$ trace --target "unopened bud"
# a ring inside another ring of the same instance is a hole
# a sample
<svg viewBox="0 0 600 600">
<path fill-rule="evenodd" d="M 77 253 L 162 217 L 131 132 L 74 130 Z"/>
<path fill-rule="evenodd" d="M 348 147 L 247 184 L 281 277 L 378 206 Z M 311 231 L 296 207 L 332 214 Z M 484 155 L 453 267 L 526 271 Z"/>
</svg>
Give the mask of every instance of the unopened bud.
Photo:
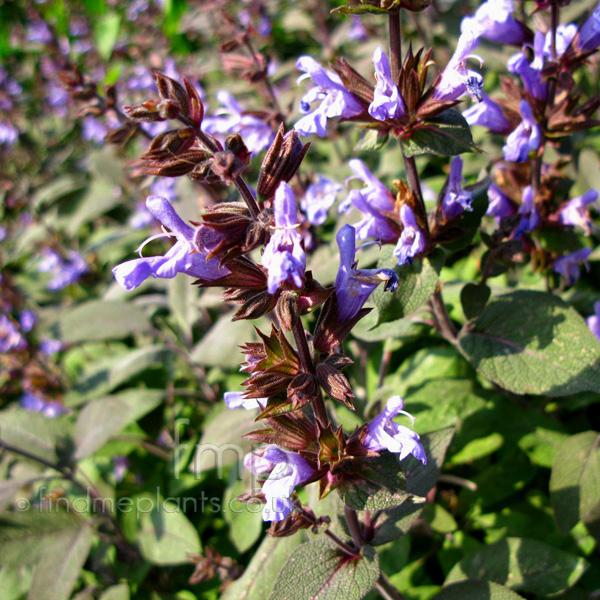
<svg viewBox="0 0 600 600">
<path fill-rule="evenodd" d="M 127 116 L 134 121 L 150 122 L 161 121 L 166 119 L 159 114 L 158 103 L 154 100 L 146 100 L 145 102 L 130 106 L 124 106 L 123 109 Z"/>
<path fill-rule="evenodd" d="M 319 387 L 314 375 L 304 372 L 297 375 L 288 386 L 287 391 L 287 398 L 291 401 L 294 410 L 301 408 L 308 404 L 320 394 Z"/>
<path fill-rule="evenodd" d="M 239 176 L 243 171 L 245 165 L 237 158 L 233 152 L 227 151 L 218 152 L 213 156 L 211 169 L 214 174 L 219 177 L 222 182 L 226 184 L 231 184 L 233 180 Z"/>
<path fill-rule="evenodd" d="M 266 153 L 261 166 L 257 188 L 258 197 L 265 199 L 270 199 L 281 182 L 288 182 L 296 173 L 310 146 L 310 142 L 304 146 L 300 140 L 297 132 L 293 130 L 284 135 L 284 126 L 281 125 L 274 140 Z"/>
<path fill-rule="evenodd" d="M 284 330 L 291 331 L 299 316 L 297 297 L 297 293 L 290 291 L 283 291 L 281 294 L 277 302 L 276 309 L 276 314 L 281 325 Z"/>
</svg>

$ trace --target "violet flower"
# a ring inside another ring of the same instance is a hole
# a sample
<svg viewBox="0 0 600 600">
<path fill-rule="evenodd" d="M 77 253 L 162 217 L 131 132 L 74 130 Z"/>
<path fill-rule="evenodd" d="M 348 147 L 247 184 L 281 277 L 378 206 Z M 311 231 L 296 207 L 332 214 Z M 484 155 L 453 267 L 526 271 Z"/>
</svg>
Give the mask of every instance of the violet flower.
<svg viewBox="0 0 600 600">
<path fill-rule="evenodd" d="M 483 58 L 471 53 L 477 44 L 477 38 L 468 33 L 460 35 L 456 50 L 443 72 L 434 95 L 435 99 L 450 101 L 456 100 L 466 93 L 480 101 L 482 99 L 481 92 L 483 85 L 483 78 L 479 73 L 466 69 L 466 63 L 469 58 L 475 58 L 483 65 Z"/>
<path fill-rule="evenodd" d="M 286 518 L 294 509 L 293 501 L 291 500 L 295 487 L 303 483 L 312 477 L 314 470 L 303 457 L 296 454 L 282 450 L 274 445 L 270 445 L 264 451 L 263 455 L 257 459 L 254 454 L 248 455 L 244 461 L 245 466 L 257 474 L 264 474 L 270 471 L 269 475 L 262 487 L 262 491 L 265 497 L 266 503 L 262 513 L 264 521 L 280 521 Z"/>
<path fill-rule="evenodd" d="M 577 25 L 573 23 L 566 25 L 558 25 L 556 33 L 556 53 L 558 57 L 562 56 L 566 51 L 577 33 Z M 544 55 L 547 57 L 552 58 L 552 31 L 550 30 L 546 33 L 544 45 Z"/>
<path fill-rule="evenodd" d="M 585 52 L 594 50 L 600 46 L 600 2 L 591 14 L 581 28 L 579 39 L 578 37 L 577 45 L 580 50 Z"/>
<path fill-rule="evenodd" d="M 369 422 L 364 445 L 368 450 L 379 451 L 386 450 L 390 452 L 399 454 L 399 461 L 411 454 L 425 465 L 427 464 L 427 457 L 419 435 L 408 427 L 396 423 L 392 420 L 400 414 L 408 416 L 414 426 L 414 417 L 409 413 L 403 410 L 404 402 L 400 396 L 393 396 L 388 401 L 384 410 L 377 416 Z"/>
<path fill-rule="evenodd" d="M 217 98 L 222 107 L 209 116 L 204 118 L 202 125 L 203 130 L 212 135 L 217 134 L 240 133 L 248 150 L 253 153 L 259 152 L 268 147 L 274 138 L 274 134 L 271 127 L 258 118 L 246 113 L 242 107 L 228 91 L 222 90 L 217 93 Z"/>
<path fill-rule="evenodd" d="M 460 156 L 456 156 L 452 162 L 447 186 L 442 201 L 442 212 L 445 219 L 450 220 L 454 219 L 461 215 L 463 211 L 472 211 L 473 192 L 465 190 L 462 186 L 463 179 L 462 174 L 463 163 Z"/>
<path fill-rule="evenodd" d="M 363 23 L 361 16 L 357 14 L 350 15 L 351 25 L 348 34 L 348 39 L 352 41 L 358 41 L 363 42 L 368 41 L 369 37 L 368 33 Z"/>
<path fill-rule="evenodd" d="M 477 125 L 486 127 L 491 131 L 495 133 L 501 133 L 509 129 L 511 125 L 507 118 L 504 115 L 499 105 L 482 92 L 481 95 L 482 99 L 479 103 L 474 104 L 462 113 L 468 124 L 472 126 Z"/>
<path fill-rule="evenodd" d="M 412 259 L 424 250 L 426 242 L 424 234 L 418 226 L 413 210 L 405 203 L 400 210 L 400 216 L 403 227 L 402 233 L 394 250 L 394 254 L 398 259 L 398 265 L 412 264 Z"/>
<path fill-rule="evenodd" d="M 49 356 L 54 355 L 61 351 L 64 347 L 63 343 L 59 340 L 43 337 L 39 344 L 39 351 L 43 354 Z"/>
<path fill-rule="evenodd" d="M 398 284 L 398 277 L 392 269 L 357 269 L 355 256 L 356 250 L 356 235 L 354 227 L 345 224 L 338 232 L 336 238 L 340 253 L 340 267 L 335 281 L 336 295 L 338 310 L 338 318 L 340 323 L 353 319 L 362 308 L 373 292 L 380 283 L 385 282 L 385 290 L 396 291 Z"/>
<path fill-rule="evenodd" d="M 359 178 L 366 186 L 359 190 L 352 190 L 349 194 L 340 204 L 339 208 L 340 212 L 347 212 L 353 206 L 360 210 L 363 215 L 362 221 L 354 225 L 358 239 L 364 239 L 371 237 L 384 241 L 396 240 L 397 236 L 397 231 L 383 215 L 382 213 L 394 211 L 395 202 L 393 196 L 389 189 L 372 174 L 360 159 L 352 159 L 348 163 L 355 176 L 347 180 Z"/>
<path fill-rule="evenodd" d="M 404 103 L 397 86 L 392 80 L 388 58 L 382 49 L 379 46 L 374 52 L 373 61 L 377 83 L 374 90 L 374 98 L 368 109 L 370 116 L 377 120 L 382 121 L 389 119 L 395 119 L 403 115 L 406 110 Z"/>
<path fill-rule="evenodd" d="M 4 314 L 0 314 L 0 355 L 12 351 L 24 350 L 27 346 L 27 342 L 25 338 L 18 329 L 16 325 L 11 318 Z"/>
<path fill-rule="evenodd" d="M 546 38 L 542 32 L 537 31 L 534 38 L 533 50 L 534 52 L 534 59 L 530 64 L 524 52 L 520 52 L 512 56 L 507 63 L 507 68 L 510 73 L 520 76 L 526 91 L 535 98 L 545 100 L 547 96 L 547 83 L 542 80 L 542 70 L 544 66 L 545 59 L 544 48 Z"/>
<path fill-rule="evenodd" d="M 11 124 L 7 122 L 0 121 L 0 145 L 4 144 L 8 146 L 13 146 L 18 139 L 19 135 L 19 131 Z"/>
<path fill-rule="evenodd" d="M 115 481 L 118 483 L 122 481 L 127 471 L 131 465 L 130 461 L 127 456 L 120 455 L 116 455 L 112 457 L 113 465 L 113 473 Z"/>
<path fill-rule="evenodd" d="M 463 18 L 461 25 L 461 33 L 469 33 L 477 38 L 482 37 L 494 42 L 505 44 L 522 44 L 526 38 L 526 29 L 521 23 L 513 18 L 514 4 L 512 0 L 488 0 L 481 4 L 474 15 Z"/>
<path fill-rule="evenodd" d="M 46 248 L 43 252 L 43 257 L 38 266 L 38 271 L 51 273 L 52 277 L 47 287 L 50 291 L 56 291 L 76 282 L 84 274 L 88 271 L 88 267 L 83 257 L 73 250 L 69 250 L 65 256 L 62 256 L 53 250 Z"/>
<path fill-rule="evenodd" d="M 149 277 L 171 279 L 178 273 L 184 273 L 192 277 L 208 280 L 214 280 L 229 273 L 228 268 L 220 266 L 218 257 L 207 259 L 206 255 L 213 249 L 220 239 L 220 234 L 205 226 L 201 226 L 194 228 L 184 222 L 177 214 L 169 201 L 159 196 L 149 196 L 146 202 L 147 209 L 171 232 L 149 237 L 139 248 L 140 257 L 117 265 L 112 271 L 117 283 L 127 291 L 133 290 Z M 148 242 L 163 236 L 176 238 L 177 242 L 164 256 L 141 257 L 141 251 Z"/>
<path fill-rule="evenodd" d="M 20 327 L 22 332 L 27 332 L 31 331 L 37 322 L 37 318 L 34 312 L 30 310 L 23 310 L 19 316 L 19 321 Z"/>
<path fill-rule="evenodd" d="M 262 262 L 263 266 L 268 272 L 268 292 L 273 295 L 281 283 L 289 280 L 298 288 L 303 287 L 304 275 L 306 264 L 306 255 L 301 242 L 301 236 L 298 230 L 296 201 L 293 191 L 285 182 L 281 182 L 275 193 L 274 207 L 275 217 L 275 230 L 263 253 Z"/>
<path fill-rule="evenodd" d="M 532 111 L 526 100 L 521 100 L 519 107 L 520 113 L 522 117 L 522 121 L 517 127 L 508 137 L 503 149 L 504 158 L 508 161 L 517 162 L 525 162 L 528 158 L 530 152 L 535 151 L 539 148 L 542 140 L 542 134 L 540 129 L 534 118 Z"/>
<path fill-rule="evenodd" d="M 233 409 L 242 408 L 246 410 L 263 409 L 267 405 L 268 398 L 245 398 L 245 392 L 224 392 L 224 400 L 227 407 Z"/>
<path fill-rule="evenodd" d="M 568 285 L 572 285 L 579 279 L 580 271 L 579 267 L 582 262 L 589 270 L 589 267 L 586 262 L 592 251 L 588 248 L 582 248 L 582 249 L 559 258 L 554 263 L 553 270 L 563 276 Z"/>
<path fill-rule="evenodd" d="M 362 103 L 344 88 L 343 82 L 336 73 L 324 69 L 319 63 L 309 56 L 301 56 L 296 63 L 296 67 L 307 74 L 298 78 L 298 83 L 307 77 L 311 78 L 316 85 L 301 98 L 300 109 L 305 115 L 293 127 L 303 135 L 308 136 L 314 134 L 324 137 L 327 131 L 327 119 L 339 117 L 347 118 L 359 115 L 365 110 Z M 318 108 L 311 110 L 311 104 L 319 102 Z"/>
<path fill-rule="evenodd" d="M 586 319 L 587 324 L 592 333 L 595 335 L 600 343 L 600 301 L 596 301 L 594 305 L 594 314 Z"/>
<path fill-rule="evenodd" d="M 523 191 L 521 207 L 520 205 L 517 213 L 523 215 L 520 222 L 515 231 L 514 236 L 518 239 L 524 234 L 532 231 L 538 227 L 541 221 L 541 218 L 537 210 L 532 186 L 527 186 Z"/>
<path fill-rule="evenodd" d="M 491 183 L 488 189 L 487 194 L 489 202 L 486 214 L 494 216 L 498 219 L 506 218 L 515 214 L 516 210 L 508 197 L 493 183 Z"/>
<path fill-rule="evenodd" d="M 31 392 L 25 392 L 20 399 L 20 406 L 27 411 L 39 413 L 48 418 L 55 418 L 64 414 L 70 413 L 71 411 L 63 406 L 60 402 L 52 401 L 46 401 Z"/>
<path fill-rule="evenodd" d="M 310 224 L 317 226 L 322 225 L 327 219 L 328 215 L 328 211 L 335 201 L 337 195 L 342 189 L 341 185 L 319 174 L 316 180 L 307 187 L 304 197 L 300 200 L 300 207 L 306 216 Z"/>
<path fill-rule="evenodd" d="M 561 207 L 558 213 L 558 219 L 561 224 L 569 226 L 580 226 L 590 235 L 592 223 L 588 211 L 589 206 L 594 205 L 598 198 L 598 191 L 591 189 L 582 196 L 571 199 Z"/>
</svg>

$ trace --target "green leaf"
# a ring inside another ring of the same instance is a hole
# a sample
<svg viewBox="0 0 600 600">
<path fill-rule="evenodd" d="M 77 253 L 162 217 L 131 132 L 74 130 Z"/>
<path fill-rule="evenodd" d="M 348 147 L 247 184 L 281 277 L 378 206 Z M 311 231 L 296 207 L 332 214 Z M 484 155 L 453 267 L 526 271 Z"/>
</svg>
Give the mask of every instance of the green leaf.
<svg viewBox="0 0 600 600">
<path fill-rule="evenodd" d="M 64 598 L 69 598 L 76 583 L 81 570 L 88 556 L 91 546 L 93 537 L 91 528 L 89 524 L 74 530 L 65 531 L 48 546 L 34 572 L 33 580 L 28 595 L 28 600 L 56 600 Z"/>
<path fill-rule="evenodd" d="M 496 583 L 483 581 L 465 581 L 445 586 L 439 593 L 434 596 L 432 600 L 521 600 L 522 597 L 509 589 Z"/>
<path fill-rule="evenodd" d="M 415 260 L 412 265 L 399 266 L 393 254 L 394 247 L 386 245 L 382 250 L 377 264 L 378 268 L 388 268 L 392 267 L 399 277 L 399 286 L 395 292 L 383 291 L 383 286 L 379 286 L 372 295 L 372 299 L 377 308 L 379 319 L 377 325 L 400 319 L 414 312 L 432 296 L 439 281 L 439 273 L 443 265 L 444 255 L 440 252 L 424 258 Z"/>
<path fill-rule="evenodd" d="M 421 440 L 427 456 L 427 466 L 410 455 L 402 461 L 402 467 L 407 480 L 406 487 L 406 492 L 418 496 L 425 497 L 437 482 L 442 467 L 444 462 L 445 455 L 454 435 L 454 427 L 449 427 L 444 429 L 422 436 Z"/>
<path fill-rule="evenodd" d="M 550 490 L 555 519 L 561 531 L 566 534 L 580 521 L 586 521 L 595 514 L 600 504 L 600 433 L 589 431 L 568 437 L 558 451 L 552 467 Z"/>
<path fill-rule="evenodd" d="M 79 515 L 53 510 L 46 512 L 38 508 L 15 513 L 6 513 L 0 517 L 0 565 L 6 565 L 12 567 L 36 564 L 53 544 L 64 536 L 70 536 L 82 529 L 86 522 Z"/>
<path fill-rule="evenodd" d="M 405 502 L 398 506 L 393 508 L 381 511 L 380 515 L 377 521 L 377 526 L 373 538 L 368 542 L 374 546 L 382 545 L 397 539 L 407 534 L 412 526 L 420 517 L 423 510 L 427 504 L 426 498 L 408 496 Z"/>
<path fill-rule="evenodd" d="M 383 148 L 389 139 L 389 134 L 378 129 L 371 128 L 363 129 L 363 132 L 359 141 L 354 148 L 355 151 L 377 151 Z"/>
<path fill-rule="evenodd" d="M 17 569 L 8 567 L 0 568 L 0 590 L 2 590 L 2 600 L 22 600 L 25 596 L 30 586 L 32 577 L 32 572 L 30 568 L 23 568 Z"/>
<path fill-rule="evenodd" d="M 377 554 L 371 546 L 362 546 L 362 555 L 354 559 L 346 555 L 330 539 L 321 539 L 308 542 L 296 549 L 289 558 L 277 578 L 269 600 L 360 600 L 370 591 L 375 584 L 380 574 Z"/>
<path fill-rule="evenodd" d="M 223 511 L 224 519 L 230 525 L 229 536 L 234 545 L 239 552 L 243 553 L 250 549 L 261 535 L 263 522 L 262 519 L 262 504 L 242 503 L 235 500 L 238 496 L 250 489 L 250 483 L 246 477 L 242 479 L 238 479 L 231 485 L 227 488 L 223 500 Z M 248 472 L 246 469 L 244 475 Z"/>
<path fill-rule="evenodd" d="M 109 396 L 95 400 L 86 405 L 79 413 L 75 429 L 75 443 L 76 447 L 75 458 L 78 460 L 89 456 L 104 445 L 109 439 L 129 424 L 136 421 L 156 407 L 162 401 L 163 393 L 153 390 L 139 389 L 141 390 L 131 390 L 121 395 Z"/>
<path fill-rule="evenodd" d="M 106 61 L 110 58 L 115 44 L 118 38 L 121 19 L 119 15 L 115 12 L 110 12 L 98 18 L 94 27 L 94 35 L 96 47 L 101 58 Z"/>
<path fill-rule="evenodd" d="M 600 392 L 600 346 L 581 316 L 558 297 L 538 291 L 522 290 L 501 296 L 490 303 L 479 318 L 466 324 L 459 334 L 458 345 L 463 354 L 483 376 L 507 390 L 519 394 L 543 394 L 551 396 L 566 395 L 588 390 Z"/>
<path fill-rule="evenodd" d="M 455 109 L 450 109 L 421 124 L 410 133 L 410 137 L 400 138 L 404 155 L 408 157 L 424 154 L 457 155 L 466 152 L 472 152 L 478 150 L 474 144 L 468 123 L 459 111 Z"/>
<path fill-rule="evenodd" d="M 504 438 L 499 432 L 493 432 L 487 436 L 478 438 L 470 441 L 451 457 L 449 464 L 456 465 L 470 463 L 484 457 L 494 453 L 504 445 Z"/>
<path fill-rule="evenodd" d="M 344 480 L 337 490 L 346 506 L 355 510 L 378 510 L 395 507 L 407 500 L 406 485 L 406 480 L 397 455 L 384 451 L 379 457 L 363 459 L 355 462 L 355 472 L 356 478 Z"/>
<path fill-rule="evenodd" d="M 491 291 L 487 285 L 483 284 L 478 284 L 468 283 L 462 288 L 460 297 L 463 311 L 467 319 L 473 319 L 479 316 L 483 311 L 490 297 Z"/>
<path fill-rule="evenodd" d="M 119 585 L 112 586 L 103 592 L 99 599 L 100 600 L 130 600 L 130 590 L 128 584 L 117 584 Z"/>
<path fill-rule="evenodd" d="M 574 585 L 589 566 L 583 558 L 560 550 L 535 540 L 516 538 L 509 538 L 484 547 L 468 556 L 455 566 L 447 576 L 446 584 L 469 579 L 492 581 L 506 586 L 510 588 L 544 596 L 560 593 Z"/>
<path fill-rule="evenodd" d="M 137 544 L 143 557 L 149 562 L 156 565 L 176 565 L 190 562 L 188 554 L 198 554 L 201 550 L 200 540 L 196 529 L 183 512 L 184 505 L 163 499 L 159 496 L 146 493 L 132 498 L 133 504 L 128 508 L 132 510 L 125 515 L 131 527 L 136 530 L 132 537 Z"/>
<path fill-rule="evenodd" d="M 93 300 L 79 305 L 72 309 L 62 310 L 59 319 L 49 326 L 52 336 L 66 343 L 77 343 L 85 341 L 93 341 L 124 338 L 132 334 L 147 331 L 150 327 L 150 322 L 144 311 L 130 303 L 99 300 Z"/>
<path fill-rule="evenodd" d="M 195 453 L 190 465 L 190 470 L 197 476 L 206 471 L 217 468 L 219 474 L 223 466 L 243 461 L 244 456 L 252 450 L 253 441 L 241 438 L 243 435 L 257 428 L 254 418 L 259 414 L 257 410 L 248 411 L 241 409 L 230 410 L 221 403 L 221 412 L 213 411 L 213 418 L 205 424 L 200 441 L 196 448 Z"/>
<path fill-rule="evenodd" d="M 91 363 L 75 384 L 73 391 L 80 395 L 77 400 L 96 398 L 108 393 L 144 371 L 154 366 L 163 365 L 171 354 L 169 349 L 159 345 L 145 346 L 114 357 L 102 359 Z"/>
<path fill-rule="evenodd" d="M 233 368 L 239 367 L 243 357 L 237 346 L 249 342 L 259 341 L 254 326 L 260 329 L 265 327 L 267 323 L 265 319 L 261 319 L 252 321 L 246 320 L 232 321 L 232 314 L 228 313 L 220 317 L 198 344 L 194 348 L 192 352 L 192 358 L 203 365 Z"/>
<path fill-rule="evenodd" d="M 0 412 L 0 438 L 6 443 L 50 461 L 57 461 L 60 455 L 62 456 L 69 447 L 72 424 L 68 416 L 62 416 L 55 419 L 49 419 L 41 414 L 24 410 L 19 408 Z"/>
<path fill-rule="evenodd" d="M 294 535 L 282 538 L 266 537 L 252 558 L 243 575 L 232 583 L 221 596 L 221 600 L 265 600 L 271 591 L 276 578 L 293 550 L 302 544 L 306 538 L 302 531 Z"/>
</svg>

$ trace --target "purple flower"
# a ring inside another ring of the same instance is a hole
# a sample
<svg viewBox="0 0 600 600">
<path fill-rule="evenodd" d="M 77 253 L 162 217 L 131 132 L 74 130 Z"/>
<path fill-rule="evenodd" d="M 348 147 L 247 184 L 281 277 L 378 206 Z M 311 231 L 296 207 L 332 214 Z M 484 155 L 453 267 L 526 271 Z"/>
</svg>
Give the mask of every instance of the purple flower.
<svg viewBox="0 0 600 600">
<path fill-rule="evenodd" d="M 324 137 L 327 131 L 327 119 L 336 117 L 347 118 L 361 114 L 365 110 L 360 101 L 344 88 L 343 83 L 339 76 L 333 72 L 327 71 L 312 58 L 308 56 L 301 56 L 296 63 L 296 67 L 307 74 L 298 78 L 298 82 L 309 76 L 316 85 L 307 92 L 301 99 L 300 109 L 306 116 L 302 118 L 293 127 L 302 134 L 306 136 L 314 134 Z M 311 112 L 311 105 L 315 102 L 319 102 L 319 106 Z"/>
<path fill-rule="evenodd" d="M 577 33 L 577 25 L 573 23 L 566 25 L 558 25 L 556 33 L 556 52 L 558 57 L 562 56 L 566 51 Z M 546 33 L 544 47 L 544 55 L 547 57 L 552 58 L 552 32 L 551 30 Z"/>
<path fill-rule="evenodd" d="M 291 499 L 296 486 L 305 482 L 314 474 L 314 469 L 299 455 L 282 450 L 274 445 L 270 445 L 264 451 L 263 455 L 258 460 L 252 455 L 248 455 L 244 461 L 245 465 L 256 474 L 264 474 L 270 471 L 269 475 L 262 487 L 262 491 L 265 496 L 266 503 L 263 509 L 263 521 L 280 521 L 284 519 L 293 511 L 294 505 Z"/>
<path fill-rule="evenodd" d="M 509 198 L 493 183 L 491 183 L 487 192 L 489 202 L 486 214 L 488 215 L 492 215 L 499 219 L 511 216 L 516 212 L 514 207 Z"/>
<path fill-rule="evenodd" d="M 472 207 L 473 193 L 463 189 L 462 184 L 463 180 L 462 173 L 463 164 L 460 156 L 456 156 L 451 163 L 451 168 L 447 186 L 442 201 L 442 212 L 446 220 L 451 220 L 456 218 L 461 215 L 463 211 L 471 211 Z"/>
<path fill-rule="evenodd" d="M 553 270 L 563 276 L 568 285 L 572 285 L 579 279 L 579 264 L 584 263 L 589 270 L 589 267 L 586 261 L 592 251 L 588 248 L 582 248 L 582 249 L 559 258 L 554 263 Z"/>
<path fill-rule="evenodd" d="M 0 314 L 0 353 L 7 353 L 16 350 L 18 351 L 27 348 L 27 342 L 25 338 L 18 329 L 15 323 L 6 314 Z"/>
<path fill-rule="evenodd" d="M 274 294 L 281 283 L 285 281 L 291 281 L 298 289 L 303 286 L 306 257 L 297 224 L 297 209 L 295 197 L 293 191 L 285 182 L 281 182 L 275 193 L 274 209 L 275 213 L 275 230 L 263 253 L 262 263 L 268 272 L 268 290 L 270 294 Z"/>
<path fill-rule="evenodd" d="M 88 271 L 88 267 L 83 257 L 73 250 L 69 250 L 65 256 L 62 256 L 53 250 L 46 248 L 43 252 L 43 257 L 38 266 L 38 271 L 50 273 L 52 277 L 47 287 L 50 291 L 56 291 L 76 282 L 80 277 Z"/>
<path fill-rule="evenodd" d="M 514 4 L 512 0 L 488 0 L 481 4 L 474 15 L 463 18 L 461 25 L 461 33 L 469 33 L 477 38 L 482 37 L 492 41 L 504 44 L 522 44 L 526 38 L 526 29 L 521 23 L 513 18 Z"/>
<path fill-rule="evenodd" d="M 224 399 L 226 406 L 231 409 L 244 408 L 245 410 L 264 409 L 269 398 L 245 398 L 245 392 L 225 392 Z"/>
<path fill-rule="evenodd" d="M 475 58 L 483 65 L 483 59 L 477 55 L 471 53 L 477 44 L 477 38 L 468 33 L 460 35 L 456 50 L 443 72 L 434 95 L 436 99 L 451 101 L 459 98 L 466 93 L 468 93 L 479 101 L 482 99 L 481 92 L 483 85 L 483 77 L 478 73 L 471 70 L 467 70 L 466 63 L 469 58 Z"/>
<path fill-rule="evenodd" d="M 150 237 L 139 248 L 140 255 L 144 246 L 155 238 L 165 236 L 177 238 L 177 242 L 164 256 L 142 257 L 117 265 L 112 271 L 117 283 L 127 291 L 133 290 L 149 277 L 170 279 L 180 272 L 195 278 L 214 280 L 229 273 L 228 268 L 220 266 L 218 257 L 207 259 L 206 256 L 219 241 L 221 235 L 205 226 L 192 227 L 184 222 L 177 214 L 169 201 L 159 196 L 149 196 L 146 202 L 147 209 L 166 227 L 170 229 L 170 233 Z"/>
<path fill-rule="evenodd" d="M 58 340 L 45 337 L 41 339 L 39 346 L 39 350 L 42 354 L 47 355 L 53 355 L 59 353 L 63 348 L 63 343 L 59 340 Z"/>
<path fill-rule="evenodd" d="M 53 36 L 48 26 L 42 19 L 35 19 L 28 24 L 26 37 L 28 41 L 37 43 L 48 44 L 53 42 Z"/>
<path fill-rule="evenodd" d="M 396 275 L 392 269 L 357 269 L 355 256 L 356 250 L 356 235 L 354 227 L 345 224 L 338 232 L 336 238 L 340 253 L 340 266 L 335 283 L 339 322 L 342 323 L 354 318 L 362 308 L 379 283 L 386 282 L 384 290 L 393 291 L 397 290 L 398 280 Z"/>
<path fill-rule="evenodd" d="M 91 116 L 86 116 L 82 121 L 82 137 L 86 140 L 91 141 L 98 145 L 102 145 L 108 132 L 108 127 L 101 121 Z"/>
<path fill-rule="evenodd" d="M 587 318 L 587 324 L 592 333 L 596 336 L 599 342 L 600 340 L 600 301 L 596 301 L 594 305 L 594 310 L 595 314 Z"/>
<path fill-rule="evenodd" d="M 352 205 L 362 212 L 363 216 L 362 220 L 354 226 L 358 239 L 365 239 L 370 236 L 383 241 L 393 240 L 397 238 L 397 231 L 383 215 L 383 213 L 394 211 L 394 199 L 389 189 L 371 173 L 363 162 L 358 159 L 349 160 L 349 165 L 355 176 L 349 179 L 359 178 L 366 186 L 359 190 L 352 190 L 349 194 L 340 204 L 339 212 L 347 212 Z"/>
<path fill-rule="evenodd" d="M 501 133 L 510 128 L 510 123 L 503 113 L 499 105 L 489 98 L 483 91 L 481 94 L 482 98 L 481 102 L 474 104 L 462 113 L 469 125 L 477 125 L 486 127 L 491 131 L 495 133 Z"/>
<path fill-rule="evenodd" d="M 19 131 L 11 124 L 6 122 L 0 121 L 0 145 L 5 144 L 10 146 L 14 144 L 18 139 L 19 135 Z"/>
<path fill-rule="evenodd" d="M 532 186 L 528 186 L 523 190 L 522 203 L 518 210 L 518 213 L 523 215 L 520 222 L 515 231 L 515 238 L 520 238 L 525 233 L 530 232 L 537 228 L 541 221 L 536 205 Z"/>
<path fill-rule="evenodd" d="M 369 114 L 375 119 L 380 121 L 384 121 L 388 119 L 395 119 L 401 116 L 405 113 L 405 106 L 397 86 L 392 80 L 388 59 L 380 46 L 374 51 L 373 60 L 377 82 L 374 92 L 374 98 L 368 109 Z"/>
<path fill-rule="evenodd" d="M 396 423 L 392 420 L 400 414 L 408 416 L 414 426 L 414 418 L 407 412 L 403 410 L 403 399 L 399 396 L 393 396 L 388 401 L 385 409 L 368 424 L 368 431 L 363 445 L 368 449 L 375 451 L 387 450 L 390 452 L 399 454 L 399 461 L 411 454 L 425 465 L 427 464 L 427 457 L 423 446 L 420 442 L 420 436 L 408 427 Z"/>
<path fill-rule="evenodd" d="M 600 2 L 581 28 L 579 37 L 577 43 L 578 48 L 584 52 L 594 50 L 600 45 Z"/>
<path fill-rule="evenodd" d="M 37 321 L 37 318 L 34 312 L 30 310 L 24 310 L 19 316 L 19 321 L 20 327 L 22 332 L 28 332 L 32 330 Z"/>
<path fill-rule="evenodd" d="M 591 220 L 589 216 L 588 207 L 596 203 L 598 196 L 598 191 L 591 189 L 582 196 L 571 199 L 561 207 L 558 213 L 558 219 L 561 224 L 569 226 L 580 226 L 589 234 L 591 230 Z"/>
<path fill-rule="evenodd" d="M 7 230 L 4 226 L 0 225 L 0 242 L 7 238 L 8 233 Z"/>
<path fill-rule="evenodd" d="M 115 480 L 115 482 L 120 483 L 123 479 L 125 474 L 130 466 L 130 460 L 125 456 L 121 455 L 117 455 L 112 457 L 114 467 L 113 469 L 113 473 Z"/>
<path fill-rule="evenodd" d="M 546 39 L 543 33 L 539 31 L 535 33 L 533 49 L 534 53 L 534 59 L 530 64 L 524 52 L 518 53 L 511 57 L 507 63 L 507 68 L 510 73 L 519 75 L 527 92 L 535 98 L 545 100 L 547 96 L 547 83 L 542 80 L 542 70 L 544 66 L 545 59 L 544 48 Z"/>
<path fill-rule="evenodd" d="M 70 413 L 71 411 L 63 406 L 60 402 L 52 401 L 46 401 L 31 392 L 25 392 L 20 399 L 20 404 L 22 408 L 28 411 L 39 413 L 48 418 L 55 418 L 64 414 Z"/>
<path fill-rule="evenodd" d="M 363 42 L 368 40 L 369 38 L 367 31 L 362 21 L 360 15 L 355 14 L 351 16 L 351 25 L 350 29 L 348 33 L 348 39 L 354 41 L 359 41 Z"/>
<path fill-rule="evenodd" d="M 537 150 L 540 146 L 542 139 L 542 133 L 534 118 L 532 111 L 526 100 L 521 100 L 519 107 L 520 113 L 522 117 L 522 121 L 517 127 L 508 137 L 503 149 L 504 158 L 508 161 L 517 162 L 525 162 L 528 158 L 530 152 Z"/>
<path fill-rule="evenodd" d="M 157 177 L 149 188 L 152 195 L 160 196 L 172 202 L 177 199 L 177 194 L 176 189 L 177 179 L 168 177 Z"/>
<path fill-rule="evenodd" d="M 269 146 L 275 136 L 271 127 L 258 118 L 245 113 L 241 106 L 229 92 L 222 90 L 217 93 L 217 100 L 222 104 L 223 108 L 219 109 L 211 116 L 203 120 L 203 130 L 211 134 L 240 133 L 249 151 L 254 153 L 259 152 Z"/>
<path fill-rule="evenodd" d="M 343 189 L 341 185 L 319 174 L 316 180 L 307 187 L 304 197 L 300 200 L 300 207 L 311 224 L 316 226 L 321 225 L 327 220 L 328 215 L 328 211 L 335 201 L 337 193 Z"/>
<path fill-rule="evenodd" d="M 402 233 L 398 241 L 393 254 L 398 258 L 398 265 L 412 264 L 412 259 L 425 249 L 425 237 L 418 225 L 413 211 L 408 205 L 404 204 L 400 210 L 400 216 L 403 227 Z"/>
</svg>

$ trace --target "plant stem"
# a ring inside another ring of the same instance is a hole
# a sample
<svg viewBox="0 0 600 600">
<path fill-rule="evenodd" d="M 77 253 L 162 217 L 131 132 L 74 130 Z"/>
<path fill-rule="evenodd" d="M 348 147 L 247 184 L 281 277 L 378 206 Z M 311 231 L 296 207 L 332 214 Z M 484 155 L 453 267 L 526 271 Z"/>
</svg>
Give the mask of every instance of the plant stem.
<svg viewBox="0 0 600 600">
<path fill-rule="evenodd" d="M 444 338 L 453 344 L 456 344 L 457 331 L 449 316 L 444 303 L 440 286 L 431 298 L 431 304 L 434 316 L 437 324 L 437 328 Z"/>
<path fill-rule="evenodd" d="M 401 9 L 396 12 L 392 12 L 388 15 L 389 35 L 390 64 L 392 81 L 397 85 L 402 61 L 402 55 L 401 42 L 402 38 L 401 29 Z"/>
<path fill-rule="evenodd" d="M 344 506 L 345 517 L 351 534 L 353 539 L 354 544 L 357 549 L 361 548 L 363 544 L 363 538 L 362 534 L 361 527 L 356 511 L 346 506 Z"/>
<path fill-rule="evenodd" d="M 380 575 L 375 585 L 375 588 L 384 600 L 404 600 L 404 596 L 392 585 L 384 574 L 380 572 Z"/>
<path fill-rule="evenodd" d="M 315 374 L 315 369 L 304 327 L 300 318 L 298 318 L 293 326 L 292 330 L 296 344 L 302 370 L 307 373 Z M 319 386 L 317 395 L 312 398 L 312 404 L 315 417 L 322 429 L 326 429 L 329 424 L 329 419 L 322 394 Z"/>
</svg>

